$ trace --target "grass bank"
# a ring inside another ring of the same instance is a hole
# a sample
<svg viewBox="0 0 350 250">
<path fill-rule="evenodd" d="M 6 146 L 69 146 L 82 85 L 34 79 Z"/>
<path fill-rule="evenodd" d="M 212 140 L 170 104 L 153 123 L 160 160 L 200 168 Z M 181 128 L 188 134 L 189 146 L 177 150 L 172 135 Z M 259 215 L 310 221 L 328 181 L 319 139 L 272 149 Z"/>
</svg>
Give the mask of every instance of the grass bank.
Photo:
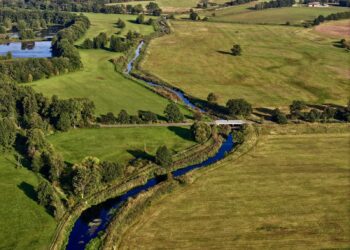
<svg viewBox="0 0 350 250">
<path fill-rule="evenodd" d="M 261 130 L 261 134 L 255 148 L 234 161 L 223 161 L 212 171 L 202 172 L 197 180 L 190 185 L 169 195 L 159 202 L 153 203 L 150 209 L 142 217 L 141 222 L 131 227 L 124 236 L 120 249 L 132 248 L 145 249 L 167 248 L 212 249 L 224 249 L 234 246 L 238 248 L 270 248 L 279 249 L 292 247 L 296 249 L 345 248 L 350 244 L 350 233 L 348 208 L 349 204 L 350 170 L 348 154 L 350 131 L 348 126 L 339 128 L 334 127 L 312 126 L 305 127 L 299 126 L 272 127 Z M 286 129 L 292 131 L 292 134 L 284 134 Z"/>
</svg>

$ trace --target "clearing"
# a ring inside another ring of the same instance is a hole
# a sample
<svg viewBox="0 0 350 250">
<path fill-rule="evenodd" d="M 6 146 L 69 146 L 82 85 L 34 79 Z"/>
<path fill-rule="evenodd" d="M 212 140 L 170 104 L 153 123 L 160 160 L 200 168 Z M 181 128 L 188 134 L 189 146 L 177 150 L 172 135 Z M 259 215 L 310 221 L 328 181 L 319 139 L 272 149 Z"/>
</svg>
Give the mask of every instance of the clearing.
<svg viewBox="0 0 350 250">
<path fill-rule="evenodd" d="M 122 109 L 126 109 L 129 113 L 136 114 L 137 110 L 149 110 L 161 115 L 169 101 L 154 93 L 141 84 L 139 84 L 126 78 L 114 70 L 113 64 L 109 62 L 110 59 L 118 57 L 122 54 L 103 50 L 85 50 L 81 49 L 79 50 L 84 67 L 83 70 L 43 80 L 37 81 L 31 84 L 35 90 L 43 93 L 48 96 L 57 95 L 61 98 L 86 97 L 94 101 L 96 108 L 96 114 L 106 113 L 110 111 L 116 114 Z M 131 15 L 97 14 L 92 14 L 88 13 L 87 15 L 91 22 L 91 26 L 87 33 L 77 44 L 81 43 L 87 37 L 92 38 L 102 32 L 106 32 L 109 36 L 119 31 L 115 26 L 118 19 L 120 18 L 126 21 L 126 27 L 122 32 L 123 35 L 129 30 L 137 31 L 145 35 L 150 34 L 153 30 L 152 26 L 146 25 L 139 25 L 129 22 L 137 17 Z"/>
<path fill-rule="evenodd" d="M 315 31 L 319 33 L 321 33 L 332 38 L 350 38 L 350 20 L 346 19 L 348 20 L 343 20 L 328 22 L 326 22 L 322 24 L 315 27 Z"/>
<path fill-rule="evenodd" d="M 225 161 L 212 171 L 203 171 L 201 176 L 194 183 L 179 189 L 153 204 L 142 216 L 141 221 L 129 229 L 123 238 L 121 249 L 223 249 L 232 249 L 232 245 L 239 249 L 325 249 L 346 248 L 350 246 L 350 216 L 349 212 L 350 164 L 349 160 L 350 134 L 349 127 L 345 132 L 319 133 L 299 133 L 298 128 L 285 126 L 269 132 L 261 136 L 256 147 L 247 154 L 233 162 Z M 293 135 L 291 131 L 298 132 Z"/>
<path fill-rule="evenodd" d="M 165 145 L 176 153 L 189 147 L 195 144 L 191 137 L 190 129 L 185 127 L 141 127 L 139 128 L 111 128 L 89 129 L 75 129 L 68 132 L 60 133 L 56 133 L 48 137 L 49 141 L 53 144 L 58 151 L 63 154 L 65 160 L 71 163 L 80 162 L 85 156 L 95 156 L 103 160 L 119 161 L 120 162 L 129 160 L 135 157 L 150 157 L 154 156 L 157 149 L 160 145 Z"/>
</svg>

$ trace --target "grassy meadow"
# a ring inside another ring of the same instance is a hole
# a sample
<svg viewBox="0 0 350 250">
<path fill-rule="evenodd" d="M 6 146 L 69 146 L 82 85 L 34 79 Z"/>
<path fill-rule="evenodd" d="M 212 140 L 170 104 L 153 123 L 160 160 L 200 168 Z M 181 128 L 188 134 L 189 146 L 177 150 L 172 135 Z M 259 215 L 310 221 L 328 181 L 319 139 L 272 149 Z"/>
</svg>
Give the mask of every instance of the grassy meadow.
<svg viewBox="0 0 350 250">
<path fill-rule="evenodd" d="M 152 40 L 141 65 L 144 70 L 151 73 L 194 96 L 205 99 L 210 92 L 216 93 L 219 97 L 219 102 L 223 104 L 230 98 L 245 98 L 255 106 L 285 106 L 295 99 L 302 99 L 309 102 L 319 103 L 330 102 L 345 104 L 350 90 L 348 70 L 350 65 L 348 52 L 333 45 L 334 40 L 319 34 L 314 33 L 312 29 L 305 29 L 300 27 L 269 25 L 259 25 L 204 22 L 191 22 L 171 21 L 174 32 L 170 35 Z M 243 52 L 241 56 L 235 57 L 230 54 L 230 49 L 234 43 L 240 44 Z"/>
<path fill-rule="evenodd" d="M 112 128 L 90 129 L 77 129 L 62 133 L 56 133 L 48 137 L 48 140 L 54 145 L 57 150 L 63 154 L 65 160 L 72 163 L 80 161 L 87 156 L 95 156 L 103 160 L 117 161 L 122 162 L 140 156 L 146 157 L 149 156 L 154 156 L 157 149 L 160 145 L 165 145 L 175 153 L 196 144 L 191 138 L 191 134 L 189 128 L 185 127 L 141 127 L 139 128 Z"/>
<path fill-rule="evenodd" d="M 285 24 L 286 22 L 290 22 L 290 24 L 300 24 L 305 21 L 310 21 L 321 15 L 325 16 L 333 13 L 350 11 L 345 7 L 312 8 L 308 7 L 296 7 L 274 8 L 257 11 L 250 9 L 250 8 L 255 6 L 256 2 L 252 2 L 250 3 L 236 6 L 215 11 L 215 17 L 211 17 L 211 15 L 207 15 L 212 21 L 225 22 L 245 23 L 264 24 Z"/>
<path fill-rule="evenodd" d="M 96 110 L 97 114 L 105 113 L 111 111 L 117 114 L 122 108 L 134 114 L 140 109 L 145 110 L 150 110 L 160 115 L 169 101 L 155 94 L 141 85 L 124 77 L 115 71 L 113 64 L 108 61 L 119 56 L 122 54 L 103 50 L 85 50 L 81 49 L 79 50 L 84 67 L 83 70 L 34 82 L 32 85 L 36 90 L 43 93 L 48 96 L 55 94 L 62 98 L 83 97 L 89 98 L 95 102 Z M 119 18 L 126 20 L 126 28 L 122 31 L 122 35 L 129 30 L 137 31 L 146 35 L 154 31 L 150 25 L 138 25 L 130 22 L 130 20 L 134 20 L 136 16 L 127 15 L 99 14 L 94 14 L 86 13 L 91 22 L 91 26 L 87 33 L 77 44 L 79 44 L 86 38 L 92 38 L 102 32 L 106 32 L 109 36 L 119 31 L 115 24 Z"/>
<path fill-rule="evenodd" d="M 172 193 L 155 203 L 143 214 L 140 222 L 130 228 L 123 237 L 121 249 L 233 249 L 271 249 L 348 249 L 350 245 L 350 216 L 349 211 L 350 165 L 349 161 L 350 133 L 348 132 L 321 133 L 281 134 L 275 131 L 261 136 L 256 146 L 244 156 L 233 162 L 223 161 L 220 166 L 212 171 L 203 171 L 201 176 L 193 183 Z M 288 129 L 295 132 L 294 128 Z"/>
<path fill-rule="evenodd" d="M 16 169 L 16 162 L 13 156 L 9 153 L 1 153 L 0 158 L 0 218 L 0 249 L 8 250 L 36 249 L 46 249 L 49 244 L 57 222 L 46 212 L 44 208 L 36 203 L 36 198 L 35 189 L 38 184 L 38 179 L 33 172 L 23 167 Z"/>
</svg>

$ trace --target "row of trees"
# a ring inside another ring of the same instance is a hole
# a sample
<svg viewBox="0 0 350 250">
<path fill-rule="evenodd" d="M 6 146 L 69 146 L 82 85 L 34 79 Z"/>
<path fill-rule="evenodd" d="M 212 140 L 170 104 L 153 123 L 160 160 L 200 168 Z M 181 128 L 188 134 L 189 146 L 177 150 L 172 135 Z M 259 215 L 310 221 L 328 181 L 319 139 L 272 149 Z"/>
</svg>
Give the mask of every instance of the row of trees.
<svg viewBox="0 0 350 250">
<path fill-rule="evenodd" d="M 150 111 L 143 111 L 139 110 L 137 115 L 129 115 L 127 111 L 122 109 L 116 117 L 112 112 L 109 112 L 105 115 L 101 115 L 101 116 L 97 118 L 97 122 L 104 124 L 137 124 L 152 123 L 156 123 L 158 120 L 158 116 L 154 113 Z"/>
<path fill-rule="evenodd" d="M 113 35 L 109 38 L 108 38 L 106 33 L 102 32 L 97 36 L 92 39 L 89 38 L 85 39 L 81 46 L 81 48 L 88 49 L 108 49 L 111 51 L 118 52 L 122 52 L 126 51 L 132 46 L 133 46 L 137 38 L 141 37 L 141 35 L 137 32 L 128 31 L 125 38 L 114 35 Z"/>
<path fill-rule="evenodd" d="M 260 10 L 270 8 L 275 8 L 290 7 L 294 5 L 295 4 L 295 0 L 271 0 L 273 1 L 265 2 L 261 2 L 256 4 L 254 8 L 256 10 Z"/>
<path fill-rule="evenodd" d="M 157 114 L 150 111 L 145 111 L 139 110 L 137 115 L 130 115 L 127 111 L 123 109 L 119 113 L 116 117 L 112 112 L 108 112 L 106 115 L 102 115 L 97 118 L 97 122 L 104 124 L 136 124 L 155 123 L 159 121 Z M 167 105 L 164 111 L 165 118 L 169 122 L 181 122 L 185 119 L 179 108 L 175 103 L 171 103 Z"/>
<path fill-rule="evenodd" d="M 290 119 L 298 119 L 310 122 L 314 122 L 318 121 L 325 122 L 331 121 L 335 119 L 341 121 L 350 122 L 350 99 L 346 107 L 340 106 L 332 106 L 328 105 L 322 108 L 323 109 L 318 109 L 314 108 L 308 109 L 308 105 L 304 101 L 296 100 L 290 105 Z"/>
<path fill-rule="evenodd" d="M 338 13 L 333 13 L 329 15 L 326 16 L 320 15 L 316 18 L 313 20 L 312 24 L 314 25 L 318 25 L 326 21 L 337 20 L 343 19 L 347 19 L 350 18 L 350 12 L 342 12 Z"/>
<path fill-rule="evenodd" d="M 97 0 L 83 2 L 81 1 L 50 1 L 38 0 L 16 1 L 11 1 L 3 0 L 2 4 L 3 6 L 25 8 L 33 9 L 50 10 L 69 12 L 86 12 L 103 13 L 110 14 L 108 13 L 119 14 L 137 14 L 145 12 L 155 16 L 159 16 L 162 12 L 157 3 L 151 2 L 147 5 L 145 10 L 141 4 L 135 5 L 127 5 L 123 4 L 107 5 L 104 3 L 110 3 L 108 0 L 108 2 Z M 129 2 L 127 1 L 117 1 L 116 3 Z"/>
</svg>

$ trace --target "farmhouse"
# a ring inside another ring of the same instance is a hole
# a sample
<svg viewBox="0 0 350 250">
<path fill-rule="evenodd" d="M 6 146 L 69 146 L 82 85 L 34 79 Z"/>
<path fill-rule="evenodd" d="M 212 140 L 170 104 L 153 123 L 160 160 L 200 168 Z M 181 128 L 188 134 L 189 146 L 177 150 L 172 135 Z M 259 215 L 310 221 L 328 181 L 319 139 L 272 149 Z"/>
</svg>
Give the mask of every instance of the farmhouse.
<svg viewBox="0 0 350 250">
<path fill-rule="evenodd" d="M 319 2 L 310 2 L 309 4 L 308 2 L 308 7 L 329 7 L 329 5 L 327 4 L 323 4 Z"/>
</svg>

